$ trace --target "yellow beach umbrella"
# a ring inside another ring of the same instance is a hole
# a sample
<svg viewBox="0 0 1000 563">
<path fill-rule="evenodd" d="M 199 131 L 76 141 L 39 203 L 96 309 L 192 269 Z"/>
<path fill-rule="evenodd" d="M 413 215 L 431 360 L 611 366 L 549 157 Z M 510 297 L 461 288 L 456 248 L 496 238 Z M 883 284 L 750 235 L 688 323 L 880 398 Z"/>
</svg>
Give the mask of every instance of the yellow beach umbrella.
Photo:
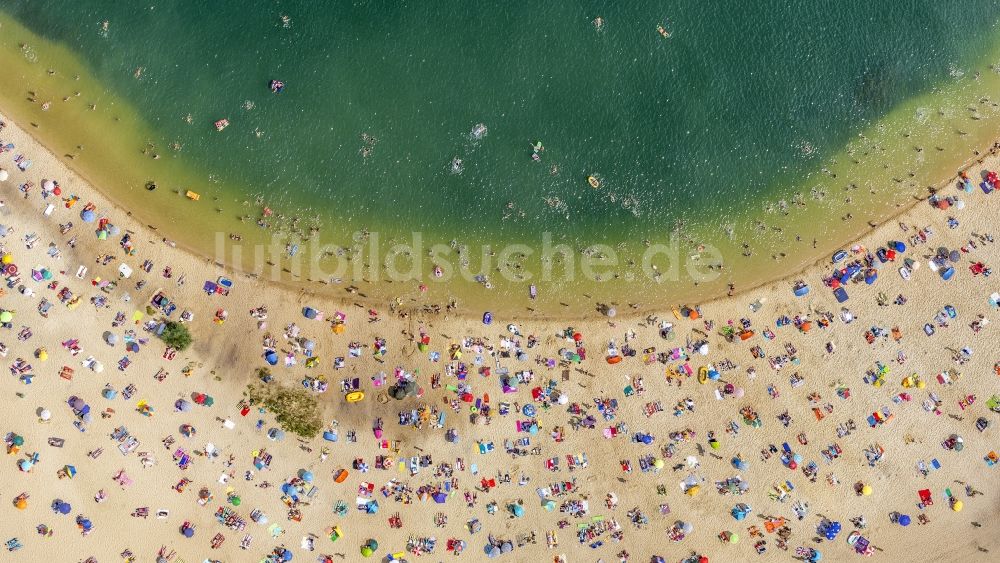
<svg viewBox="0 0 1000 563">
<path fill-rule="evenodd" d="M 866 484 L 862 486 L 861 492 L 863 496 L 869 496 L 873 493 L 873 489 L 871 485 Z"/>
</svg>

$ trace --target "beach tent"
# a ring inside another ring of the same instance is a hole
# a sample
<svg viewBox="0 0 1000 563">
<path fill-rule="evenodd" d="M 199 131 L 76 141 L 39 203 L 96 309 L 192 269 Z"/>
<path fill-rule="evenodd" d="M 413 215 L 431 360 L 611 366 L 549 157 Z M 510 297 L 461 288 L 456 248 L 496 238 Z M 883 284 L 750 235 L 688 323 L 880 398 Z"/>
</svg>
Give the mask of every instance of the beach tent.
<svg viewBox="0 0 1000 563">
<path fill-rule="evenodd" d="M 119 267 L 119 275 L 123 278 L 128 278 L 132 275 L 133 271 L 129 265 L 122 263 Z"/>
<path fill-rule="evenodd" d="M 442 504 L 446 502 L 447 498 L 447 494 L 443 492 L 436 492 L 432 497 L 435 503 Z"/>
<path fill-rule="evenodd" d="M 809 287 L 807 284 L 801 283 L 795 286 L 793 291 L 795 296 L 800 297 L 805 296 L 809 291 Z"/>
<path fill-rule="evenodd" d="M 264 354 L 264 358 L 268 364 L 273 365 L 271 366 L 277 365 L 279 359 L 277 353 L 273 350 L 267 350 Z"/>
<path fill-rule="evenodd" d="M 318 311 L 316 309 L 307 306 L 302 311 L 304 316 L 309 319 L 316 319 L 318 315 Z"/>
<path fill-rule="evenodd" d="M 941 278 L 946 281 L 951 279 L 954 276 L 955 270 L 953 267 L 949 266 L 942 270 L 941 271 Z"/>
<path fill-rule="evenodd" d="M 842 286 L 833 291 L 835 297 L 839 303 L 845 302 L 849 299 L 848 295 L 846 291 Z"/>
</svg>

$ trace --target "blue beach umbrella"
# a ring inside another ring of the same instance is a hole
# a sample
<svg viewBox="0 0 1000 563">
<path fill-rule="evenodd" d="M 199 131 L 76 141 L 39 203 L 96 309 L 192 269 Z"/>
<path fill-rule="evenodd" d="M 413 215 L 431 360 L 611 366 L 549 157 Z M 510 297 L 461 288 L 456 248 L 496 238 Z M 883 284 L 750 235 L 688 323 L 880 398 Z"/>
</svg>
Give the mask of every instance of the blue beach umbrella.
<svg viewBox="0 0 1000 563">
<path fill-rule="evenodd" d="M 81 212 L 81 219 L 85 222 L 90 223 L 96 221 L 96 215 L 93 211 L 88 209 Z"/>
<path fill-rule="evenodd" d="M 272 366 L 277 365 L 278 361 L 278 357 L 277 353 L 273 350 L 267 350 L 264 355 L 265 361 Z"/>
</svg>

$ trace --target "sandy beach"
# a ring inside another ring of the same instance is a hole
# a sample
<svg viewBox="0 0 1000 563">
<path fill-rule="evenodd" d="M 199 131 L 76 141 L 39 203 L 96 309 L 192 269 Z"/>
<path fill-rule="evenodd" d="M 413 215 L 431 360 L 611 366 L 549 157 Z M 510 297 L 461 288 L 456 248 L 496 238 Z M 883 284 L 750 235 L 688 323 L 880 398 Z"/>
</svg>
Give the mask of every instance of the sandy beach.
<svg viewBox="0 0 1000 563">
<path fill-rule="evenodd" d="M 978 185 L 1000 162 L 994 155 L 969 170 L 971 192 L 955 180 L 937 194 L 948 204 L 925 201 L 855 242 L 836 266 L 825 260 L 764 287 L 705 304 L 672 302 L 668 294 L 648 296 L 658 312 L 563 322 L 528 318 L 481 318 L 407 307 L 338 301 L 236 274 L 176 247 L 114 205 L 10 120 L 0 115 L 0 166 L 1 236 L 5 276 L 0 308 L 9 318 L 0 332 L 7 414 L 0 428 L 8 443 L 0 533 L 7 559 L 30 561 L 238 561 L 283 560 L 361 560 L 369 547 L 371 559 L 555 561 L 777 561 L 791 558 L 851 561 L 868 554 L 885 561 L 988 561 L 1000 547 L 996 524 L 1000 499 L 997 385 L 1000 369 L 995 276 L 998 197 Z M 317 400 L 321 431 L 308 439 L 280 429 L 274 411 L 246 403 L 248 387 L 304 389 Z M 162 322 L 183 317 L 194 343 L 173 354 L 156 335 Z M 853 262 L 865 263 L 843 286 L 849 299 L 840 303 L 826 279 Z M 595 302 L 573 303 L 574 318 L 593 312 Z M 795 296 L 796 282 L 809 286 L 804 296 Z"/>
</svg>

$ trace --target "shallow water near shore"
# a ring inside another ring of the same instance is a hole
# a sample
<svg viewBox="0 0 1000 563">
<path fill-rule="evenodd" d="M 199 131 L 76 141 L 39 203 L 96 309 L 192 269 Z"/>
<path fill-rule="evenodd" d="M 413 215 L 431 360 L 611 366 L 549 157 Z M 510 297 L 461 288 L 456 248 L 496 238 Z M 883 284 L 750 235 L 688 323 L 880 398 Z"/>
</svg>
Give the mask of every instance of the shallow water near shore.
<svg viewBox="0 0 1000 563">
<path fill-rule="evenodd" d="M 436 243 L 450 265 L 441 279 L 489 274 L 493 291 L 474 283 L 434 283 L 431 256 L 420 261 L 426 294 L 413 283 L 384 284 L 374 291 L 429 302 L 453 295 L 469 307 L 524 308 L 556 312 L 577 293 L 620 304 L 704 299 L 725 292 L 727 282 L 751 286 L 813 261 L 947 177 L 992 140 L 998 75 L 987 66 L 1000 58 L 993 35 L 998 9 L 996 2 L 962 2 L 936 6 L 860 6 L 791 2 L 765 14 L 710 13 L 723 7 L 630 7 L 622 14 L 591 7 L 532 6 L 531 17 L 508 5 L 462 13 L 441 4 L 432 15 L 417 6 L 342 6 L 339 10 L 271 5 L 248 11 L 235 2 L 214 4 L 211 15 L 192 5 L 136 6 L 11 2 L 0 13 L 0 60 L 7 72 L 0 93 L 1 108 L 120 203 L 179 243 L 248 269 L 339 292 L 356 278 L 387 280 L 385 260 L 404 273 Z M 572 275 L 563 275 L 564 264 L 551 265 L 554 279 L 544 279 L 544 240 L 567 245 L 576 258 Z M 265 203 L 277 211 L 266 231 L 255 224 Z M 286 91 L 275 96 L 265 87 L 272 77 L 286 81 Z M 541 297 L 529 302 L 526 284 L 537 283 Z M 232 124 L 217 133 L 211 123 L 225 116 Z M 301 248 L 293 261 L 284 254 L 286 242 Z M 503 247 L 524 243 L 526 259 Z M 487 125 L 485 136 L 470 135 L 478 122 Z M 181 196 L 187 189 L 202 195 L 196 203 Z M 538 163 L 530 157 L 535 142 L 542 143 Z M 581 250 L 596 264 L 584 272 Z M 697 287 L 688 268 L 706 276 Z M 591 174 L 600 180 L 600 189 L 587 186 Z M 413 245 L 408 256 L 393 245 Z M 509 262 L 509 276 L 494 269 Z M 650 281 L 655 264 L 661 284 Z M 705 269 L 721 260 L 725 270 Z"/>
</svg>

